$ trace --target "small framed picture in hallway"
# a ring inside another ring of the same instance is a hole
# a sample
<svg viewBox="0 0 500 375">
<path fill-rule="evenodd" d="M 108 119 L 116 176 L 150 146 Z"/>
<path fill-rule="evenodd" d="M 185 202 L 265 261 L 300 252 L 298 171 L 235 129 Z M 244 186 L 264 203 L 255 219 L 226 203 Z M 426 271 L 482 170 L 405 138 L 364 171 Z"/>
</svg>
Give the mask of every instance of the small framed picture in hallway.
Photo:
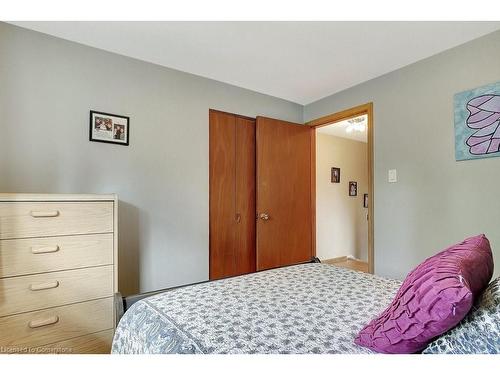
<svg viewBox="0 0 500 375">
<path fill-rule="evenodd" d="M 353 181 L 350 181 L 349 184 L 349 196 L 357 196 L 357 182 Z"/>
<path fill-rule="evenodd" d="M 340 168 L 334 167 L 332 167 L 331 170 L 331 182 L 334 183 L 340 183 Z"/>
</svg>

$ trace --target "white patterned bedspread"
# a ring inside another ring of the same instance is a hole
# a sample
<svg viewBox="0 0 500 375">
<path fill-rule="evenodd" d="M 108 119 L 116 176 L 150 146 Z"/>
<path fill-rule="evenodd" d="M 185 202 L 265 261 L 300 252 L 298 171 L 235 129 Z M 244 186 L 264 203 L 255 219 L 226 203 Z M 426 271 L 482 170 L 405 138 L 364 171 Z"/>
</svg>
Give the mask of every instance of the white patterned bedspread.
<svg viewBox="0 0 500 375">
<path fill-rule="evenodd" d="M 146 298 L 135 303 L 124 315 L 120 321 L 113 340 L 112 353 L 372 353 L 368 349 L 358 346 L 353 342 L 356 335 L 363 326 L 388 306 L 400 285 L 399 281 L 391 280 L 326 264 L 311 263 L 270 270 L 217 281 L 179 288 Z"/>
</svg>

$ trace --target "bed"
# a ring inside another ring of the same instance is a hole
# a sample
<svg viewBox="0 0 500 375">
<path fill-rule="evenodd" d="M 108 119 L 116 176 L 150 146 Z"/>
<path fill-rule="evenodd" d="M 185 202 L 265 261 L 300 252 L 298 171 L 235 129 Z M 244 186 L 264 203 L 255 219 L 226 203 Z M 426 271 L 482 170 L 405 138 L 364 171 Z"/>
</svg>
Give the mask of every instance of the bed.
<svg viewBox="0 0 500 375">
<path fill-rule="evenodd" d="M 369 349 L 356 345 L 353 340 L 362 327 L 386 308 L 396 293 L 402 282 L 325 264 L 307 263 L 178 288 L 144 298 L 132 304 L 120 320 L 116 330 L 112 346 L 112 353 L 136 354 L 185 353 L 215 354 L 232 353 L 292 353 L 296 354 L 307 353 L 372 353 Z"/>
</svg>

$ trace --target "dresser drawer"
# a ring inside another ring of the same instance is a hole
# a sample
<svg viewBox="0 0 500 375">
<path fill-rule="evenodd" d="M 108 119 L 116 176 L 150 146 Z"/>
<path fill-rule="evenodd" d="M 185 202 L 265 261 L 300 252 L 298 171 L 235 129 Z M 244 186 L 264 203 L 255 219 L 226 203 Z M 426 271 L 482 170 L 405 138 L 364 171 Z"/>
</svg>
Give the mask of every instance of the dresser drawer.
<svg viewBox="0 0 500 375">
<path fill-rule="evenodd" d="M 95 333 L 47 345 L 37 349 L 36 353 L 59 354 L 110 354 L 114 333 L 114 329 L 104 331 Z"/>
<path fill-rule="evenodd" d="M 95 267 L 25 276 L 0 279 L 0 317 L 8 315 L 32 311 L 99 298 L 109 297 L 113 295 L 113 266 Z"/>
<path fill-rule="evenodd" d="M 37 238 L 9 240 L 0 240 L 0 278 L 7 277 L 87 267 L 113 264 L 113 233 L 106 234 Z"/>
<path fill-rule="evenodd" d="M 103 299 L 74 304 L 56 308 L 21 314 L 0 318 L 0 346 L 11 352 L 13 348 L 17 348 L 21 351 L 27 347 L 37 347 L 113 328 L 113 297 Z"/>
<path fill-rule="evenodd" d="M 99 233 L 113 232 L 113 202 L 0 202 L 0 239 L 7 239 L 69 235 Z"/>
</svg>

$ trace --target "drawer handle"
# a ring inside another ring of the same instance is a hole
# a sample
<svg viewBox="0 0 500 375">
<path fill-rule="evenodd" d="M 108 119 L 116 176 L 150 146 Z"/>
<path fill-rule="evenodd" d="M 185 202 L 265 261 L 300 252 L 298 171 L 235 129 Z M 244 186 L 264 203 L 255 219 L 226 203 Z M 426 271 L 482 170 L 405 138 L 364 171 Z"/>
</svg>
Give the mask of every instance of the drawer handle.
<svg viewBox="0 0 500 375">
<path fill-rule="evenodd" d="M 30 213 L 32 217 L 37 218 L 51 217 L 55 217 L 59 216 L 59 212 L 58 210 L 55 210 L 51 211 L 31 211 Z"/>
<path fill-rule="evenodd" d="M 53 253 L 60 250 L 59 246 L 55 245 L 57 246 L 51 246 L 36 248 L 31 247 L 31 251 L 34 255 L 35 254 Z"/>
<path fill-rule="evenodd" d="M 48 282 L 37 284 L 31 284 L 29 288 L 32 291 L 38 291 L 43 290 L 56 288 L 59 286 L 59 282 L 58 281 L 54 281 L 52 282 Z"/>
<path fill-rule="evenodd" d="M 28 323 L 28 326 L 31 328 L 37 328 L 45 326 L 52 325 L 58 323 L 59 319 L 59 316 L 56 315 L 51 317 L 43 319 L 33 320 Z"/>
</svg>

